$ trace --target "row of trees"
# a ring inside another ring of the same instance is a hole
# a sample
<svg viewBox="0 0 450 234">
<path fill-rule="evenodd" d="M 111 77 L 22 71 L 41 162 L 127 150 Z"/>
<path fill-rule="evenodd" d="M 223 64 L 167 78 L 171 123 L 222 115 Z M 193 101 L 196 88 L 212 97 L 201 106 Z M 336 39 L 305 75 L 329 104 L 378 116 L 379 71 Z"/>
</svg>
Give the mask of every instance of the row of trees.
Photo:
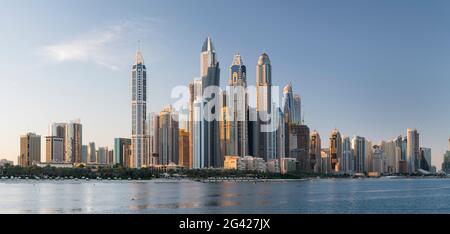
<svg viewBox="0 0 450 234">
<path fill-rule="evenodd" d="M 27 177 L 32 178 L 36 177 L 43 178 L 63 178 L 67 177 L 96 179 L 98 177 L 104 179 L 110 178 L 133 179 L 144 179 L 146 180 L 154 178 L 173 177 L 182 177 L 196 179 L 206 179 L 212 177 L 226 177 L 230 178 L 235 177 L 252 177 L 262 179 L 297 179 L 318 176 L 318 175 L 305 172 L 291 172 L 287 174 L 276 174 L 263 172 L 253 171 L 227 170 L 215 169 L 200 169 L 163 170 L 159 170 L 151 168 L 139 168 L 141 169 L 126 168 L 120 165 L 116 165 L 112 167 L 88 168 L 82 166 L 73 168 L 58 168 L 49 166 L 45 167 L 31 166 L 27 167 L 6 165 L 6 166 L 0 168 L 0 176 L 15 177 Z"/>
</svg>

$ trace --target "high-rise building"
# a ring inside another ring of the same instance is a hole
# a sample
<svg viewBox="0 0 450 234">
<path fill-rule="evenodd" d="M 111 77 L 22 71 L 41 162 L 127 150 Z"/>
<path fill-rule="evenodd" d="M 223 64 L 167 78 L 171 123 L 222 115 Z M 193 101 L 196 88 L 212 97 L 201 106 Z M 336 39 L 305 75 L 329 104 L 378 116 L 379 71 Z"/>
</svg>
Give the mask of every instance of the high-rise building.
<svg viewBox="0 0 450 234">
<path fill-rule="evenodd" d="M 63 139 L 63 158 L 61 162 L 65 162 L 66 160 L 66 153 L 65 155 L 66 147 L 66 139 L 67 123 L 53 123 L 51 129 L 51 136 L 58 137 Z"/>
<path fill-rule="evenodd" d="M 319 133 L 315 130 L 314 130 L 311 135 L 310 140 L 311 138 L 310 145 L 310 151 L 309 155 L 310 171 L 312 171 L 316 173 L 320 173 L 321 169 L 321 150 L 322 152 L 321 143 L 321 139 Z"/>
<path fill-rule="evenodd" d="M 331 173 L 331 164 L 330 160 L 329 149 L 327 148 L 323 148 L 321 152 L 321 164 L 322 162 L 321 169 L 321 173 L 327 174 Z"/>
<path fill-rule="evenodd" d="M 179 136 L 178 115 L 174 113 L 172 107 L 168 106 L 163 109 L 160 113 L 159 118 L 159 157 L 161 165 L 168 165 L 171 163 L 179 164 L 179 154 L 178 156 L 179 151 L 178 146 L 179 148 Z"/>
<path fill-rule="evenodd" d="M 146 150 L 147 150 L 148 137 L 146 131 L 146 117 L 147 97 L 147 76 L 146 67 L 143 58 L 142 54 L 139 50 L 135 57 L 135 61 L 132 67 L 132 148 L 132 167 L 137 168 L 141 168 L 143 163 L 143 159 L 147 154 Z"/>
<path fill-rule="evenodd" d="M 420 163 L 420 169 L 422 169 L 426 171 L 430 171 L 432 167 L 431 160 L 431 148 L 420 147 L 420 155 L 419 159 Z"/>
<path fill-rule="evenodd" d="M 342 143 L 342 161 L 340 164 L 341 171 L 345 174 L 347 174 L 349 175 L 353 173 L 354 164 L 353 160 L 354 160 L 352 147 L 351 145 L 351 141 L 349 137 L 344 137 Z"/>
<path fill-rule="evenodd" d="M 189 133 L 184 129 L 179 129 L 178 145 L 178 156 L 179 158 L 178 165 L 182 166 L 185 168 L 189 168 Z"/>
<path fill-rule="evenodd" d="M 99 147 L 97 153 L 98 162 L 96 163 L 101 164 L 107 164 L 108 162 L 108 156 L 109 154 L 108 147 Z"/>
<path fill-rule="evenodd" d="M 201 100 L 195 100 L 193 104 L 193 134 L 192 141 L 193 147 L 193 169 L 200 169 L 204 168 L 209 167 L 207 163 L 207 154 L 209 146 L 207 143 L 208 135 L 206 125 L 206 121 L 204 121 L 202 117 L 204 109 L 205 101 Z"/>
<path fill-rule="evenodd" d="M 309 126 L 304 125 L 289 124 L 289 139 L 287 140 L 289 143 L 289 158 L 297 158 L 298 169 L 304 171 L 308 171 L 310 166 L 309 163 L 309 153 L 310 139 L 310 135 Z"/>
<path fill-rule="evenodd" d="M 365 173 L 366 171 L 365 167 L 366 155 L 366 140 L 364 137 L 356 136 L 352 138 L 352 147 L 354 160 L 354 172 L 357 173 Z"/>
<path fill-rule="evenodd" d="M 380 146 L 384 153 L 387 159 L 387 163 L 385 172 L 390 173 L 399 173 L 399 162 L 401 159 L 402 152 L 401 147 L 402 138 L 401 137 L 390 141 L 384 142 L 386 141 L 382 141 Z"/>
<path fill-rule="evenodd" d="M 88 147 L 89 149 L 88 145 L 82 145 L 82 163 L 87 163 L 88 159 Z"/>
<path fill-rule="evenodd" d="M 26 135 L 22 135 L 20 138 L 20 148 L 19 165 L 24 166 L 30 166 L 34 164 L 35 163 L 40 163 L 41 161 L 41 136 L 37 135 L 33 133 L 27 133 Z"/>
<path fill-rule="evenodd" d="M 285 118 L 287 118 L 287 122 L 290 123 L 297 124 L 297 125 L 301 124 L 301 103 L 300 96 L 296 94 L 294 95 L 291 82 L 289 84 L 284 87 L 283 92 L 282 104 L 282 108 L 285 114 Z"/>
<path fill-rule="evenodd" d="M 96 163 L 98 162 L 96 152 L 96 147 L 94 142 L 90 142 L 89 145 L 88 153 L 89 163 Z"/>
<path fill-rule="evenodd" d="M 193 105 L 195 98 L 194 87 L 194 83 L 192 82 L 190 82 L 188 87 L 189 95 L 188 112 L 189 110 L 189 124 L 188 128 L 189 138 L 189 167 L 187 168 L 193 168 L 193 134 L 194 114 L 193 116 L 194 110 Z"/>
<path fill-rule="evenodd" d="M 233 141 L 231 131 L 232 133 L 232 125 L 233 123 L 230 111 L 228 107 L 228 96 L 226 92 L 227 91 L 222 91 L 220 96 L 221 100 L 221 112 L 219 124 L 220 134 L 220 139 L 221 155 L 226 156 L 235 155 L 235 150 L 238 146 L 235 146 Z"/>
<path fill-rule="evenodd" d="M 64 138 L 59 137 L 55 136 L 47 136 L 46 139 L 46 162 L 49 163 L 60 163 L 64 162 Z"/>
<path fill-rule="evenodd" d="M 340 132 L 336 129 L 334 129 L 331 134 L 329 139 L 330 153 L 331 170 L 334 172 L 338 172 L 340 169 L 340 164 L 343 163 L 342 152 L 342 140 Z"/>
<path fill-rule="evenodd" d="M 406 159 L 408 167 L 408 173 L 411 174 L 415 173 L 416 169 L 418 169 L 419 164 L 418 160 L 419 160 L 420 149 L 419 144 L 419 133 L 414 129 L 407 129 L 407 146 Z"/>
<path fill-rule="evenodd" d="M 276 157 L 276 128 L 273 128 L 279 123 L 274 123 L 272 116 L 272 109 L 273 105 L 272 94 L 272 71 L 270 59 L 266 53 L 259 56 L 258 63 L 256 67 L 256 89 L 257 95 L 256 106 L 258 125 L 258 148 L 257 157 L 261 157 L 268 161 Z"/>
<path fill-rule="evenodd" d="M 278 127 L 276 131 L 276 158 L 281 160 L 286 157 L 286 152 L 285 145 L 286 147 L 285 141 L 286 143 L 286 132 L 285 128 L 286 126 L 284 123 L 284 113 L 281 108 L 277 108 L 274 110 L 278 113 L 273 117 L 277 117 L 273 120 L 278 122 Z"/>
<path fill-rule="evenodd" d="M 125 167 L 127 158 L 126 157 L 128 152 L 126 150 L 130 148 L 126 146 L 131 146 L 131 139 L 123 138 L 115 138 L 114 141 L 114 156 L 113 163 L 115 164 L 119 164 Z"/>
<path fill-rule="evenodd" d="M 372 164 L 371 168 L 372 168 L 370 172 L 375 172 L 375 174 L 380 175 L 384 174 L 385 173 L 384 168 L 385 170 L 385 166 L 384 165 L 385 161 L 384 159 L 385 155 L 382 149 L 379 145 L 374 145 L 373 148 L 373 154 L 371 164 Z"/>
<path fill-rule="evenodd" d="M 249 107 L 248 115 L 249 119 L 248 123 L 249 143 L 249 155 L 256 157 L 258 155 L 259 147 L 259 134 L 260 134 L 259 130 L 257 109 L 253 107 Z"/>
<path fill-rule="evenodd" d="M 373 152 L 372 141 L 366 139 L 365 147 L 366 151 L 365 156 L 365 173 L 373 171 Z"/>
<path fill-rule="evenodd" d="M 150 113 L 148 117 L 148 130 L 147 132 L 149 136 L 148 139 L 149 140 L 148 145 L 147 160 L 146 158 L 145 163 L 147 166 L 154 165 L 158 165 L 159 163 L 159 159 L 158 155 L 159 151 L 159 115 L 156 113 Z"/>
<path fill-rule="evenodd" d="M 449 174 L 450 172 L 450 147 L 449 145 L 449 150 L 447 150 L 443 157 L 442 170 L 444 172 L 447 174 Z"/>
<path fill-rule="evenodd" d="M 201 168 L 206 167 L 219 168 L 223 167 L 224 159 L 221 153 L 220 140 L 219 118 L 221 110 L 220 103 L 220 72 L 219 63 L 216 57 L 216 53 L 210 36 L 204 42 L 201 53 L 200 68 L 200 74 L 201 78 L 194 80 L 193 88 L 194 94 L 194 99 L 192 103 L 192 114 L 194 119 L 193 124 L 193 140 L 192 144 L 193 148 L 193 161 L 200 160 L 202 162 L 194 162 L 194 168 L 198 166 Z"/>
<path fill-rule="evenodd" d="M 65 133 L 66 133 L 65 138 L 65 162 L 72 163 L 81 163 L 82 161 L 82 126 L 79 120 L 75 120 L 67 124 L 66 130 Z"/>
<path fill-rule="evenodd" d="M 243 157 L 248 155 L 248 128 L 247 124 L 248 118 L 248 99 L 246 90 L 247 86 L 246 71 L 246 67 L 243 63 L 240 54 L 236 54 L 234 57 L 232 66 L 230 68 L 230 77 L 228 83 L 229 87 L 227 96 L 228 100 L 227 105 L 231 119 L 231 130 L 230 134 L 231 138 L 231 147 L 229 155 L 237 155 Z"/>
</svg>

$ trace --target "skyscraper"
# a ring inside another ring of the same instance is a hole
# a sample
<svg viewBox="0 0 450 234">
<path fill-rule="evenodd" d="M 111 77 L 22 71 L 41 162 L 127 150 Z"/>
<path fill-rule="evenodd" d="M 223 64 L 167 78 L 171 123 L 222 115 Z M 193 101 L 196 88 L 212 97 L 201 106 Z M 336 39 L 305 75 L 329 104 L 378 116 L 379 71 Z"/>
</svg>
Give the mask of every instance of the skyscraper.
<svg viewBox="0 0 450 234">
<path fill-rule="evenodd" d="M 353 159 L 354 161 L 353 153 L 351 145 L 351 141 L 349 137 L 344 137 L 342 143 L 342 162 L 340 163 L 340 167 L 341 169 L 344 174 L 352 174 L 353 170 L 354 170 L 353 167 L 354 164 Z"/>
<path fill-rule="evenodd" d="M 273 128 L 279 123 L 274 123 L 272 120 L 272 109 L 273 105 L 272 98 L 272 71 L 270 59 L 266 53 L 264 53 L 259 56 L 258 62 L 256 68 L 256 81 L 257 95 L 256 106 L 259 136 L 258 134 L 258 151 L 256 156 L 264 158 L 267 161 L 276 157 L 276 129 Z"/>
<path fill-rule="evenodd" d="M 90 142 L 89 144 L 88 153 L 88 162 L 91 163 L 97 163 L 98 160 L 97 159 L 96 151 L 96 147 L 94 142 Z"/>
<path fill-rule="evenodd" d="M 178 155 L 179 159 L 177 163 L 177 164 L 184 167 L 185 168 L 189 168 L 189 136 L 188 132 L 184 129 L 179 129 L 178 144 Z"/>
<path fill-rule="evenodd" d="M 113 163 L 115 164 L 119 164 L 125 167 L 127 158 L 126 157 L 126 150 L 128 145 L 131 145 L 131 139 L 123 138 L 115 138 L 114 141 L 114 156 Z"/>
<path fill-rule="evenodd" d="M 40 163 L 41 161 L 41 138 L 40 136 L 33 133 L 27 133 L 26 135 L 22 135 L 20 138 L 20 148 L 19 165 L 24 166 L 30 166 L 34 164 L 32 163 Z"/>
<path fill-rule="evenodd" d="M 312 172 L 319 173 L 321 170 L 321 150 L 322 152 L 321 143 L 321 139 L 319 134 L 315 129 L 311 134 L 310 148 L 309 157 L 310 169 Z"/>
<path fill-rule="evenodd" d="M 230 68 L 230 78 L 228 82 L 229 88 L 227 107 L 231 111 L 227 112 L 231 115 L 231 130 L 230 135 L 231 144 L 230 155 L 237 155 L 243 157 L 248 155 L 248 128 L 247 124 L 248 118 L 248 101 L 246 89 L 247 88 L 246 67 L 243 63 L 240 54 L 236 54 L 234 57 L 232 66 Z"/>
<path fill-rule="evenodd" d="M 158 165 L 159 163 L 159 154 L 158 156 L 159 150 L 159 115 L 156 113 L 150 113 L 148 119 L 148 133 L 149 137 L 148 152 L 148 160 L 147 160 L 150 165 Z"/>
<path fill-rule="evenodd" d="M 64 143 L 64 138 L 59 137 L 55 136 L 47 136 L 46 139 L 46 162 L 49 163 L 59 163 L 63 162 L 64 156 L 64 147 L 63 149 Z"/>
<path fill-rule="evenodd" d="M 408 167 L 408 173 L 411 174 L 415 173 L 416 169 L 418 169 L 418 162 L 420 149 L 419 148 L 419 134 L 416 129 L 409 129 L 408 127 L 407 132 L 407 142 L 406 159 Z"/>
<path fill-rule="evenodd" d="M 79 120 L 74 120 L 66 125 L 65 146 L 65 162 L 72 163 L 81 163 L 82 161 L 82 126 Z"/>
<path fill-rule="evenodd" d="M 61 162 L 65 162 L 66 160 L 66 153 L 65 155 L 66 149 L 66 139 L 67 123 L 53 123 L 52 126 L 51 132 L 51 136 L 52 136 L 64 139 L 63 140 L 63 157 L 61 161 Z"/>
<path fill-rule="evenodd" d="M 224 161 L 220 146 L 220 137 L 219 120 L 221 109 L 219 105 L 220 101 L 220 72 L 219 63 L 216 57 L 216 53 L 210 37 L 208 37 L 205 41 L 202 48 L 200 59 L 200 79 L 196 79 L 194 82 L 194 99 L 192 103 L 194 119 L 193 124 L 193 161 L 198 160 L 202 160 L 202 162 L 197 162 L 197 166 L 218 168 L 223 166 Z"/>
<path fill-rule="evenodd" d="M 88 145 L 82 145 L 82 163 L 87 163 L 88 153 L 88 147 L 89 149 Z"/>
<path fill-rule="evenodd" d="M 431 148 L 420 147 L 420 160 L 419 158 L 420 164 L 420 169 L 422 169 L 426 171 L 430 171 L 432 166 L 431 161 Z"/>
<path fill-rule="evenodd" d="M 179 164 L 179 154 L 178 156 L 179 150 L 178 151 L 179 143 L 179 136 L 178 115 L 175 114 L 171 106 L 167 106 L 160 112 L 159 119 L 159 157 L 161 165 L 167 165 L 171 163 Z"/>
<path fill-rule="evenodd" d="M 294 95 L 292 85 L 290 82 L 289 84 L 284 87 L 283 92 L 282 104 L 282 108 L 285 114 L 286 120 L 289 124 L 297 124 L 297 125 L 301 124 L 301 119 L 300 114 L 301 116 L 300 110 L 301 112 L 301 103 L 300 96 L 296 94 L 297 95 Z"/>
<path fill-rule="evenodd" d="M 137 168 L 141 168 L 143 160 L 146 154 L 147 146 L 148 141 L 146 131 L 146 123 L 147 91 L 147 76 L 146 67 L 144 64 L 142 53 L 138 51 L 135 57 L 135 61 L 132 67 L 132 135 L 132 167 Z"/>
<path fill-rule="evenodd" d="M 330 149 L 330 156 L 331 168 L 332 172 L 338 172 L 340 169 L 340 164 L 343 163 L 342 152 L 342 139 L 340 133 L 337 129 L 334 129 L 331 134 L 330 137 L 329 141 Z"/>
<path fill-rule="evenodd" d="M 365 173 L 366 171 L 365 167 L 366 155 L 366 140 L 364 137 L 356 136 L 352 138 L 352 145 L 354 161 L 354 172 L 357 173 Z"/>
</svg>

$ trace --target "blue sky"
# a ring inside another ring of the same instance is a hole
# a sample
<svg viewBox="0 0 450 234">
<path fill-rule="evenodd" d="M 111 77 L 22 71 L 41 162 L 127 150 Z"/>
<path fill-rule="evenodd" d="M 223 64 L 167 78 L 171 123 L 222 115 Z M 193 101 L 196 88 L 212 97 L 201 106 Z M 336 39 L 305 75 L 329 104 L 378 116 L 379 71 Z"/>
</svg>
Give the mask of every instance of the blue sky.
<svg viewBox="0 0 450 234">
<path fill-rule="evenodd" d="M 83 125 L 83 142 L 94 141 L 101 146 L 113 146 L 113 138 L 130 136 L 130 71 L 138 40 L 142 40 L 142 49 L 149 74 L 149 111 L 159 111 L 165 105 L 173 102 L 169 93 L 174 86 L 186 84 L 199 74 L 199 53 L 205 36 L 212 36 L 222 69 L 221 82 L 225 84 L 234 53 L 240 52 L 247 67 L 249 84 L 255 84 L 255 67 L 259 53 L 267 52 L 272 60 L 274 84 L 282 86 L 291 81 L 295 91 L 301 95 L 305 119 L 310 128 L 318 130 L 324 140 L 335 126 L 345 135 L 359 134 L 376 142 L 406 134 L 406 128 L 417 128 L 421 134 L 421 146 L 432 147 L 433 161 L 439 168 L 450 134 L 450 65 L 450 1 L 381 0 L 339 1 L 303 1 L 299 0 L 271 1 L 266 0 L 228 1 L 137 1 L 67 1 L 46 0 L 36 1 L 3 1 L 0 13 L 0 157 L 15 160 L 19 152 L 19 135 L 31 131 L 46 136 L 49 123 L 81 118 Z"/>
</svg>

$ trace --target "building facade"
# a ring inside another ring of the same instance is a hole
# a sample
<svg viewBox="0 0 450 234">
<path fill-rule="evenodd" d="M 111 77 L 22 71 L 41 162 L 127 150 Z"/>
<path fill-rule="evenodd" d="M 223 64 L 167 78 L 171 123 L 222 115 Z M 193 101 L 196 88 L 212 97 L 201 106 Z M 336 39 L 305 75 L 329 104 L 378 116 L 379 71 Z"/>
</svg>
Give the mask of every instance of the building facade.
<svg viewBox="0 0 450 234">
<path fill-rule="evenodd" d="M 22 135 L 20 138 L 20 148 L 19 165 L 22 166 L 30 166 L 36 163 L 40 163 L 41 161 L 41 136 L 37 135 L 33 133 L 27 133 L 26 135 Z"/>
<path fill-rule="evenodd" d="M 132 67 L 132 73 L 131 75 L 132 85 L 132 137 L 131 141 L 132 149 L 132 167 L 137 168 L 142 168 L 144 158 L 147 154 L 147 150 L 148 138 L 146 131 L 146 121 L 147 113 L 146 115 L 147 101 L 147 73 L 142 54 L 139 50 L 135 57 L 135 61 Z"/>
</svg>

